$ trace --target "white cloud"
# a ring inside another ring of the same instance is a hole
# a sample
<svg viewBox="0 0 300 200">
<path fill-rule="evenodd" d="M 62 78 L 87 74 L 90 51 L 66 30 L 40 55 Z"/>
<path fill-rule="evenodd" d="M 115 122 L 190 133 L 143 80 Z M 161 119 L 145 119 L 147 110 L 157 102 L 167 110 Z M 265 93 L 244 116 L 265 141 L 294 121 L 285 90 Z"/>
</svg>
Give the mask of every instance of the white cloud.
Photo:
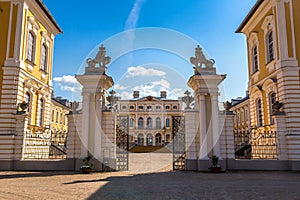
<svg viewBox="0 0 300 200">
<path fill-rule="evenodd" d="M 130 67 L 128 68 L 128 72 L 126 76 L 128 78 L 140 76 L 149 77 L 157 76 L 162 77 L 166 75 L 166 72 L 158 70 L 151 68 L 147 68 L 149 69 L 139 66 L 135 67 Z"/>
<path fill-rule="evenodd" d="M 124 90 L 128 89 L 128 87 L 120 85 L 121 84 L 117 84 L 114 86 L 114 90 Z"/>
<path fill-rule="evenodd" d="M 61 77 L 55 77 L 52 79 L 56 82 L 61 83 L 73 84 L 77 83 L 77 81 L 75 77 L 70 75 L 65 75 Z"/>
<path fill-rule="evenodd" d="M 69 75 L 65 75 L 61 77 L 54 77 L 53 79 L 55 83 L 59 86 L 60 90 L 64 91 L 75 92 L 75 90 L 79 90 L 82 88 L 78 85 L 80 84 L 76 84 L 77 82 L 76 78 L 73 76 Z"/>
</svg>

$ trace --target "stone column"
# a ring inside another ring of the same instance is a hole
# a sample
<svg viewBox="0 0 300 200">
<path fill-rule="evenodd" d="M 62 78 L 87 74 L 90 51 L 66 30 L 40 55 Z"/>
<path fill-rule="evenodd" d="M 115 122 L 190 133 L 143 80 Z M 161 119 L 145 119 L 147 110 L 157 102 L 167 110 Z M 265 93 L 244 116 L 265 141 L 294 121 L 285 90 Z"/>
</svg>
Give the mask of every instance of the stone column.
<svg viewBox="0 0 300 200">
<path fill-rule="evenodd" d="M 79 157 L 83 158 L 88 156 L 88 150 L 89 132 L 89 121 L 90 111 L 90 93 L 84 92 L 82 94 L 83 97 L 82 102 L 82 122 L 81 139 L 81 156 Z"/>
<path fill-rule="evenodd" d="M 199 110 L 200 128 L 200 133 L 198 133 L 200 137 L 199 136 L 200 140 L 199 155 L 199 159 L 207 160 L 208 158 L 207 140 L 207 128 L 206 123 L 207 125 L 206 112 L 206 105 L 205 96 L 204 94 L 200 94 L 199 99 Z"/>
<path fill-rule="evenodd" d="M 220 142 L 219 140 L 221 135 L 219 127 L 219 115 L 218 98 L 218 94 L 214 94 L 216 93 L 212 94 L 211 93 L 212 109 L 212 116 L 213 140 L 213 152 L 217 157 L 221 158 L 220 147 Z"/>
<path fill-rule="evenodd" d="M 101 91 L 100 93 L 96 94 L 95 97 L 95 118 L 96 116 L 95 123 L 94 142 L 94 154 L 93 152 L 94 158 L 99 159 L 102 157 L 102 136 L 103 132 L 102 125 L 102 117 L 103 99 L 103 95 Z"/>
</svg>

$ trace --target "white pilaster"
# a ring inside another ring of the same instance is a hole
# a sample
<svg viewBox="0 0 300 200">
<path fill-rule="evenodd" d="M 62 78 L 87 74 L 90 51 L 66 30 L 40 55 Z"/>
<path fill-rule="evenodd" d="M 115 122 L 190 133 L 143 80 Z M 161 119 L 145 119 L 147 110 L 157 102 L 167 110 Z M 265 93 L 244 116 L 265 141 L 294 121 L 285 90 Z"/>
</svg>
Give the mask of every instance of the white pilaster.
<svg viewBox="0 0 300 200">
<path fill-rule="evenodd" d="M 199 97 L 199 111 L 200 127 L 200 131 L 199 135 L 200 140 L 199 155 L 199 159 L 208 159 L 207 139 L 207 129 L 206 125 L 207 121 L 206 116 L 206 105 L 205 96 L 204 94 L 200 94 Z"/>
<path fill-rule="evenodd" d="M 83 95 L 83 100 L 82 111 L 83 115 L 82 116 L 82 123 L 81 140 L 81 156 L 82 158 L 87 157 L 88 153 L 88 149 L 89 131 L 89 116 L 90 104 L 90 93 L 83 92 L 82 97 Z"/>
<path fill-rule="evenodd" d="M 212 108 L 212 112 L 213 134 L 213 152 L 217 157 L 221 158 L 220 147 L 220 141 L 219 141 L 221 133 L 220 134 L 219 125 L 219 115 L 218 98 L 218 94 L 214 94 L 216 93 L 212 94 L 211 93 Z"/>
</svg>

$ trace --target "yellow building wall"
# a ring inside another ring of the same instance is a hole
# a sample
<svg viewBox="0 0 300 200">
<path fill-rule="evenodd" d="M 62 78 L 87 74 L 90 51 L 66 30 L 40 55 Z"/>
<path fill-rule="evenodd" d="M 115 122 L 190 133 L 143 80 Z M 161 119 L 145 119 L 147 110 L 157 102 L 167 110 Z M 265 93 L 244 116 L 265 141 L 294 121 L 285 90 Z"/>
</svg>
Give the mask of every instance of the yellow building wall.
<svg viewBox="0 0 300 200">
<path fill-rule="evenodd" d="M 8 37 L 9 22 L 10 14 L 10 2 L 0 2 L 0 7 L 2 10 L 2 12 L 0 12 L 0 22 L 1 26 L 0 37 L 0 98 L 2 94 L 3 70 L 2 67 L 3 66 L 6 58 L 7 43 Z M 0 100 L 1 102 L 1 97 Z"/>
<path fill-rule="evenodd" d="M 28 70 L 29 66 L 28 68 L 29 63 L 25 61 L 25 69 L 27 72 L 46 84 L 49 84 L 48 78 L 51 74 L 52 68 L 52 58 L 53 39 L 52 38 L 48 47 L 48 53 L 47 68 L 48 74 L 47 74 L 45 79 L 42 78 L 42 73 L 40 69 L 41 59 L 41 55 L 42 37 L 42 33 L 44 32 L 48 32 L 46 28 L 39 22 L 38 23 L 40 27 L 36 36 L 36 48 L 34 61 L 35 66 L 34 66 L 32 71 Z M 22 56 L 25 60 L 26 58 L 27 51 L 28 31 L 25 31 L 23 36 L 25 43 L 23 47 L 23 54 Z M 25 13 L 27 13 L 27 16 L 25 16 L 26 23 L 24 23 L 25 25 L 24 30 L 27 30 L 28 24 L 28 17 L 30 17 L 34 16 L 32 12 L 30 10 L 26 10 Z"/>
</svg>

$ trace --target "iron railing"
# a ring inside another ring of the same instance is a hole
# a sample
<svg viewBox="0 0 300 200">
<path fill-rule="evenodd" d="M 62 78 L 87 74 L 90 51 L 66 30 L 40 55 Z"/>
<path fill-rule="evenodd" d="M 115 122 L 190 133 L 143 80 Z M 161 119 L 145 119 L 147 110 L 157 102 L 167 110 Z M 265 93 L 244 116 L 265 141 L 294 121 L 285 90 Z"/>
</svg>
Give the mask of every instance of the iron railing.
<svg viewBox="0 0 300 200">
<path fill-rule="evenodd" d="M 276 131 L 269 131 L 261 129 L 251 129 L 251 130 L 240 132 L 236 131 L 234 134 L 235 148 L 235 155 L 236 159 L 278 159 L 278 150 L 277 146 L 278 142 L 277 133 Z"/>
</svg>

